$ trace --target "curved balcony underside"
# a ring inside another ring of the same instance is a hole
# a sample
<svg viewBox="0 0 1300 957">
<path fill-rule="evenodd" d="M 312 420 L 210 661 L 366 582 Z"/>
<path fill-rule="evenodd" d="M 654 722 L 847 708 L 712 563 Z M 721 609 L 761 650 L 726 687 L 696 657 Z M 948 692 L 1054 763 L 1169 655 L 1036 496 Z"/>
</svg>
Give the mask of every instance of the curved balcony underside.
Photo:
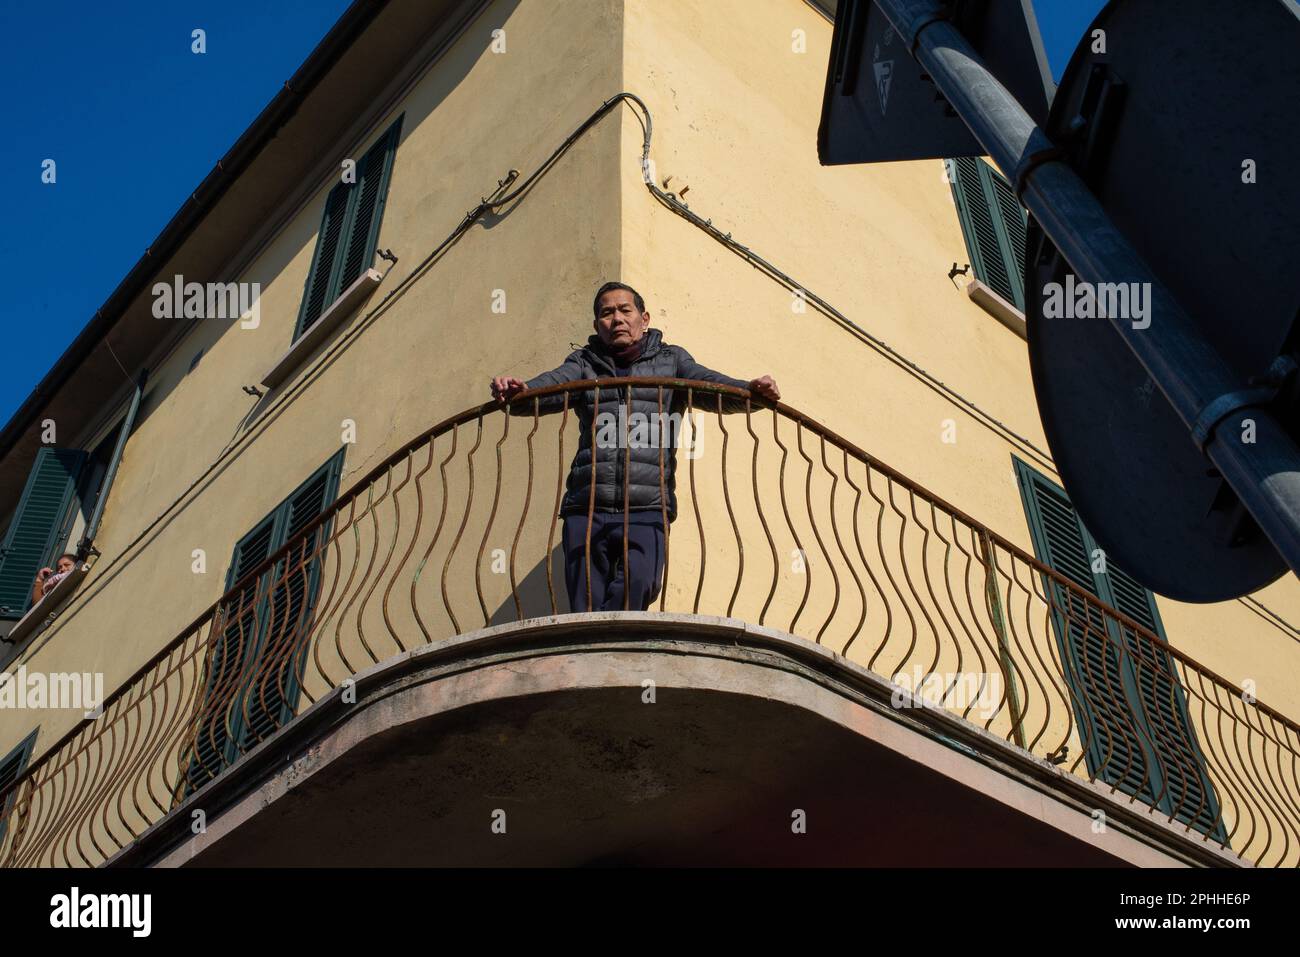
<svg viewBox="0 0 1300 957">
<path fill-rule="evenodd" d="M 226 773 L 196 793 L 109 863 L 121 865 L 676 865 L 686 864 L 1171 866 L 1183 863 L 1233 863 L 1217 846 L 1166 823 L 1144 806 L 1031 757 L 940 708 L 894 708 L 889 683 L 833 653 L 791 635 L 726 618 L 617 612 L 549 617 L 488 628 L 408 652 L 358 675 L 354 703 L 340 690 L 322 699 Z M 190 822 L 201 808 L 207 831 L 194 836 Z M 1093 810 L 1105 810 L 1108 827 L 1097 833 Z M 504 812 L 505 834 L 492 830 L 496 812 Z M 807 830 L 795 827 L 802 810 Z"/>
</svg>

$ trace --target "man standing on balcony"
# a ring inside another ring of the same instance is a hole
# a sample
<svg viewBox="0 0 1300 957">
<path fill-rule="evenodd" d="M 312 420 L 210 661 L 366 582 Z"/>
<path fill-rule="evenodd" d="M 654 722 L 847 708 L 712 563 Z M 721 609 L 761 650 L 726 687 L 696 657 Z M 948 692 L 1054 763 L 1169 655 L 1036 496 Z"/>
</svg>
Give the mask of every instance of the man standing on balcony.
<svg viewBox="0 0 1300 957">
<path fill-rule="evenodd" d="M 675 475 L 676 441 L 668 437 L 660 471 L 660 424 L 673 406 L 675 390 L 664 388 L 662 409 L 658 386 L 633 387 L 629 409 L 626 388 L 600 390 L 601 422 L 593 429 L 597 389 L 571 393 L 568 404 L 577 412 L 580 428 L 579 446 L 572 463 L 561 508 L 567 591 L 572 611 L 624 610 L 646 611 L 661 589 L 665 554 L 664 512 L 670 524 L 676 517 Z M 587 379 L 633 376 L 670 377 L 729 385 L 777 402 L 781 394 L 770 375 L 748 381 L 732 378 L 696 363 L 684 348 L 664 343 L 660 330 L 649 327 L 650 317 L 641 295 L 623 282 L 607 282 L 597 291 L 593 304 L 595 333 L 585 347 L 570 354 L 562 365 L 525 382 L 511 376 L 498 376 L 491 382 L 492 396 L 505 405 L 521 391 Z M 650 442 L 637 442 L 635 428 L 629 433 L 623 422 L 635 422 L 643 415 L 657 438 Z M 540 412 L 555 412 L 564 407 L 564 395 L 552 395 L 538 401 Z M 619 439 L 606 442 L 604 423 L 617 416 Z M 718 407 L 707 392 L 697 392 L 696 404 L 707 411 Z M 723 400 L 722 411 L 743 411 L 744 401 L 732 398 Z M 510 415 L 532 414 L 532 402 L 509 408 Z M 623 568 L 625 490 L 627 570 Z M 593 430 L 598 432 L 596 439 L 593 498 Z"/>
</svg>

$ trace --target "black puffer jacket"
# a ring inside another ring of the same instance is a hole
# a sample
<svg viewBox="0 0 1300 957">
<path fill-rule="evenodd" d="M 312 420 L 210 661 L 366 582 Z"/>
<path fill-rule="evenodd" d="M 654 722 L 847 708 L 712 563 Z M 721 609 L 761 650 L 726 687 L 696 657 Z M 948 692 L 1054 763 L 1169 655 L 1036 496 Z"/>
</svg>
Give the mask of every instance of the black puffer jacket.
<svg viewBox="0 0 1300 957">
<path fill-rule="evenodd" d="M 592 468 L 592 428 L 598 391 L 600 422 L 596 423 L 595 512 L 623 512 L 625 457 L 628 461 L 628 512 L 662 511 L 659 468 L 659 444 L 663 444 L 664 482 L 670 522 L 676 517 L 675 475 L 676 447 L 680 440 L 680 424 L 686 398 L 685 390 L 663 389 L 663 412 L 676 415 L 663 425 L 664 440 L 655 440 L 660 433 L 655 415 L 660 409 L 657 386 L 633 387 L 631 407 L 620 414 L 620 406 L 627 406 L 627 386 L 575 391 L 568 393 L 569 407 L 576 412 L 580 429 L 579 446 L 570 469 L 560 515 L 586 513 L 590 504 Z M 748 381 L 732 378 L 698 364 L 684 348 L 664 343 L 659 329 L 648 328 L 640 357 L 633 361 L 625 375 L 670 377 L 718 383 L 748 389 Z M 526 381 L 526 388 L 533 389 L 567 382 L 616 376 L 615 360 L 599 337 L 593 334 L 585 347 L 570 354 L 561 366 Z M 716 394 L 696 391 L 693 403 L 698 414 L 717 410 Z M 563 393 L 539 400 L 541 413 L 559 412 L 564 406 Z M 532 415 L 534 402 L 517 399 L 508 410 L 515 415 Z M 745 401 L 723 397 L 723 412 L 742 411 Z"/>
</svg>

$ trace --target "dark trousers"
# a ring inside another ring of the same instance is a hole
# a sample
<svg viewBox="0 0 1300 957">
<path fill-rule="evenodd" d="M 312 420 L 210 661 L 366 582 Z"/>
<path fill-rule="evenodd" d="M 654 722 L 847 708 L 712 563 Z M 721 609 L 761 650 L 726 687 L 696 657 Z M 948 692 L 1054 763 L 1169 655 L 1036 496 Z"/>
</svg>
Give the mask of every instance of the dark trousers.
<svg viewBox="0 0 1300 957">
<path fill-rule="evenodd" d="M 662 512 L 631 512 L 628 517 L 627 534 L 627 568 L 623 568 L 624 516 L 621 512 L 593 512 L 591 525 L 590 566 L 590 609 L 587 602 L 587 514 L 565 515 L 563 529 L 566 582 L 571 612 L 624 610 L 624 596 L 627 591 L 627 611 L 645 611 L 658 596 L 662 583 L 665 555 L 665 534 Z"/>
</svg>

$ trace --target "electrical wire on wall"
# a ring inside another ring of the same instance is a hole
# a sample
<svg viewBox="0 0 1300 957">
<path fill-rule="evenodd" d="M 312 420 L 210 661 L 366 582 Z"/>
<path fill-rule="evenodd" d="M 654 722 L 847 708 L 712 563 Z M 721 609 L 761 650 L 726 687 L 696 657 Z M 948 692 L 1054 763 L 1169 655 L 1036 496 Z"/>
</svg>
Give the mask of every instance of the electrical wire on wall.
<svg viewBox="0 0 1300 957">
<path fill-rule="evenodd" d="M 649 156 L 652 131 L 652 120 L 648 107 L 634 94 L 624 92 L 606 104 L 626 98 L 636 103 L 644 114 L 644 134 L 642 164 L 643 180 L 653 195 L 664 205 L 713 237 L 789 290 L 800 295 L 853 335 L 971 415 L 974 419 L 995 432 L 1055 474 L 1054 464 L 1049 453 L 1012 429 L 858 324 L 851 320 L 828 302 L 751 249 L 733 239 L 730 232 L 725 233 L 706 219 L 693 212 L 678 196 L 661 188 L 651 179 Z"/>
</svg>

